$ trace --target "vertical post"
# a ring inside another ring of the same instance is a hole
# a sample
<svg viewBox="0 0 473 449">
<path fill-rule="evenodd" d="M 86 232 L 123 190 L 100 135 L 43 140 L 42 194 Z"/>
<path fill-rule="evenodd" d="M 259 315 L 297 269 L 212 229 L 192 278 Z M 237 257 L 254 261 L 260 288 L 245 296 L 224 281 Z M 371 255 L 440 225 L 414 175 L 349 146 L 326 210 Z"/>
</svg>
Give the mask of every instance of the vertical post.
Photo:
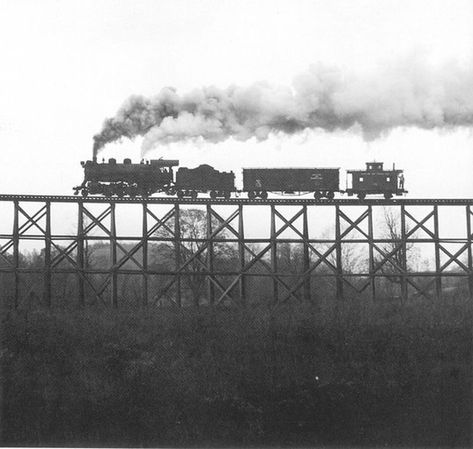
<svg viewBox="0 0 473 449">
<path fill-rule="evenodd" d="M 50 201 L 46 201 L 45 232 L 45 243 L 44 272 L 44 278 L 43 299 L 47 306 L 51 306 L 51 244 L 51 205 Z"/>
<path fill-rule="evenodd" d="M 85 305 L 85 289 L 84 278 L 86 274 L 85 271 L 84 243 L 84 219 L 83 221 L 84 214 L 83 210 L 84 206 L 82 201 L 78 201 L 78 215 L 77 238 L 77 265 L 79 270 L 77 274 L 78 285 L 79 303 L 81 307 Z"/>
<path fill-rule="evenodd" d="M 13 253 L 14 275 L 14 304 L 15 308 L 18 308 L 19 302 L 19 205 L 18 200 L 14 200 L 14 212 L 13 235 Z"/>
<path fill-rule="evenodd" d="M 273 276 L 277 276 L 277 253 L 276 230 L 276 221 L 275 206 L 271 204 L 271 227 L 270 231 L 271 233 L 270 237 L 271 253 L 271 258 L 272 272 Z M 278 294 L 278 287 L 277 280 L 273 277 L 273 303 L 277 305 L 279 295 Z"/>
<path fill-rule="evenodd" d="M 142 299 L 144 308 L 148 303 L 148 225 L 147 221 L 148 211 L 147 204 L 144 200 L 143 204 L 142 219 L 142 264 L 143 268 L 142 281 L 142 285 L 143 295 Z"/>
<path fill-rule="evenodd" d="M 177 295 L 176 299 L 178 307 L 181 307 L 182 303 L 181 292 L 181 278 L 179 272 L 181 266 L 180 237 L 180 212 L 179 203 L 175 203 L 174 208 L 174 216 L 175 220 L 174 233 L 174 239 L 175 261 L 175 275 L 176 295 Z"/>
<path fill-rule="evenodd" d="M 116 270 L 117 258 L 117 249 L 116 224 L 115 203 L 111 202 L 110 205 L 111 216 L 110 233 L 110 248 L 111 266 L 112 264 L 111 273 L 111 297 L 112 303 L 115 308 L 118 306 L 117 287 L 117 274 Z"/>
<path fill-rule="evenodd" d="M 372 206 L 368 204 L 368 232 L 369 242 L 368 240 L 369 248 L 369 271 L 371 290 L 371 296 L 373 303 L 376 299 L 375 265 L 374 254 L 374 242 L 373 219 L 373 215 Z"/>
<path fill-rule="evenodd" d="M 244 273 L 245 263 L 244 226 L 243 207 L 240 203 L 239 207 L 238 238 L 239 255 L 240 265 L 240 278 L 239 282 L 240 296 L 240 301 L 242 306 L 246 306 L 246 277 Z"/>
<path fill-rule="evenodd" d="M 439 226 L 438 217 L 438 206 L 434 205 L 434 232 L 435 240 L 434 238 L 435 246 L 435 269 L 436 277 L 435 281 L 436 289 L 436 293 L 437 299 L 441 299 L 442 294 L 441 275 L 440 252 Z"/>
<path fill-rule="evenodd" d="M 303 207 L 303 261 L 304 283 L 304 299 L 307 303 L 311 301 L 311 276 L 309 271 L 310 267 L 309 249 L 309 245 L 308 218 L 307 206 L 305 204 Z"/>
<path fill-rule="evenodd" d="M 340 206 L 336 204 L 335 209 L 336 213 L 335 222 L 335 234 L 336 256 L 336 266 L 337 270 L 336 285 L 336 290 L 337 300 L 344 300 L 343 278 L 342 255 L 341 227 L 340 218 Z"/>
<path fill-rule="evenodd" d="M 215 300 L 215 296 L 214 285 L 212 279 L 215 276 L 214 271 L 214 251 L 212 233 L 212 209 L 210 204 L 207 204 L 206 209 L 207 220 L 206 233 L 207 255 L 207 260 L 208 278 L 207 276 L 208 286 L 209 304 L 213 307 Z"/>
<path fill-rule="evenodd" d="M 405 205 L 401 203 L 401 256 L 400 258 L 402 271 L 401 278 L 401 297 L 403 302 L 408 300 L 407 275 L 407 249 L 406 226 L 406 220 Z"/>
<path fill-rule="evenodd" d="M 473 301 L 473 265 L 472 242 L 472 236 L 471 217 L 472 213 L 471 209 L 471 205 L 467 205 L 466 208 L 467 237 L 467 242 L 468 246 L 467 250 L 468 264 L 468 283 L 469 287 L 470 301 Z"/>
</svg>

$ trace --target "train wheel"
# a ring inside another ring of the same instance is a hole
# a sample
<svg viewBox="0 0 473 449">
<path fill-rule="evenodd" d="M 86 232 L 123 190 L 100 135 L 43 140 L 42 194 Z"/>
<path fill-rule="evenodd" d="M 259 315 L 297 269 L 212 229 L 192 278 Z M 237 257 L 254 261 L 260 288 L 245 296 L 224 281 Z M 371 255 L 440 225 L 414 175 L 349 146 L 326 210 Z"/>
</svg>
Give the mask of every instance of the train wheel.
<svg viewBox="0 0 473 449">
<path fill-rule="evenodd" d="M 384 198 L 387 199 L 387 200 L 392 198 L 392 193 L 388 192 L 384 193 Z"/>
<path fill-rule="evenodd" d="M 260 194 L 260 197 L 265 200 L 268 198 L 268 193 L 266 191 L 262 191 Z"/>
<path fill-rule="evenodd" d="M 249 191 L 248 194 L 248 198 L 251 200 L 255 199 L 255 192 L 251 191 Z"/>
<path fill-rule="evenodd" d="M 217 197 L 217 192 L 213 190 L 210 193 L 210 198 L 212 199 L 216 199 Z"/>
<path fill-rule="evenodd" d="M 231 195 L 231 192 L 227 191 L 225 191 L 223 196 L 224 196 L 225 199 L 230 199 Z"/>
<path fill-rule="evenodd" d="M 195 200 L 195 198 L 196 200 L 198 196 L 198 192 L 196 191 L 192 191 L 190 195 L 191 195 L 191 198 Z"/>
<path fill-rule="evenodd" d="M 334 198 L 334 192 L 332 191 L 327 192 L 327 195 L 326 195 L 329 200 L 333 200 Z"/>
<path fill-rule="evenodd" d="M 180 190 L 178 190 L 177 193 L 177 197 L 180 199 L 184 197 L 184 192 Z"/>
<path fill-rule="evenodd" d="M 317 191 L 315 192 L 314 193 L 314 197 L 317 201 L 318 200 L 322 198 L 322 192 Z"/>
<path fill-rule="evenodd" d="M 357 195 L 360 200 L 364 200 L 366 195 L 364 192 L 359 192 L 361 193 L 357 193 L 359 194 Z"/>
<path fill-rule="evenodd" d="M 82 197 L 84 197 L 84 198 L 88 196 L 88 191 L 85 189 L 83 189 L 81 193 Z M 76 194 L 79 192 L 74 193 Z"/>
</svg>

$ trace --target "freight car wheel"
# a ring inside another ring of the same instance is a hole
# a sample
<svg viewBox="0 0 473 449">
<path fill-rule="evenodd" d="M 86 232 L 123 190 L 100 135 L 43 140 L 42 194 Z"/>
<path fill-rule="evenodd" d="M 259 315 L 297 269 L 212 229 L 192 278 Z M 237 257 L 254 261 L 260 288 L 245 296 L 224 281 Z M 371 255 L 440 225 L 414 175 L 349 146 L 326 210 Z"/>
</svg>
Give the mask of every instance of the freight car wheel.
<svg viewBox="0 0 473 449">
<path fill-rule="evenodd" d="M 260 197 L 264 200 L 266 200 L 268 197 L 268 193 L 266 191 L 262 191 L 260 195 Z"/>
<path fill-rule="evenodd" d="M 314 198 L 317 200 L 321 199 L 323 195 L 322 194 L 321 192 L 317 191 L 315 192 L 314 193 Z"/>
<path fill-rule="evenodd" d="M 392 193 L 387 192 L 385 193 L 384 194 L 384 198 L 388 200 L 392 198 Z"/>
<path fill-rule="evenodd" d="M 217 192 L 213 190 L 210 193 L 210 198 L 212 199 L 216 199 L 217 197 Z"/>
<path fill-rule="evenodd" d="M 248 197 L 250 200 L 254 200 L 255 198 L 255 192 L 251 191 L 248 192 Z"/>
<path fill-rule="evenodd" d="M 329 191 L 328 193 L 327 191 L 327 197 L 329 200 L 333 200 L 334 198 L 334 193 L 333 191 Z"/>
<path fill-rule="evenodd" d="M 232 194 L 228 191 L 224 192 L 224 198 L 226 199 L 230 199 L 231 195 Z"/>
<path fill-rule="evenodd" d="M 191 193 L 191 197 L 193 200 L 197 199 L 198 195 L 198 192 L 196 191 L 192 191 Z"/>
<path fill-rule="evenodd" d="M 358 195 L 357 195 L 360 200 L 364 200 L 366 195 L 364 192 L 360 192 L 362 193 L 358 193 Z"/>
<path fill-rule="evenodd" d="M 88 196 L 88 191 L 85 189 L 83 189 L 81 193 L 82 197 L 84 197 L 84 198 Z M 74 193 L 77 194 L 77 193 L 78 192 Z"/>
</svg>

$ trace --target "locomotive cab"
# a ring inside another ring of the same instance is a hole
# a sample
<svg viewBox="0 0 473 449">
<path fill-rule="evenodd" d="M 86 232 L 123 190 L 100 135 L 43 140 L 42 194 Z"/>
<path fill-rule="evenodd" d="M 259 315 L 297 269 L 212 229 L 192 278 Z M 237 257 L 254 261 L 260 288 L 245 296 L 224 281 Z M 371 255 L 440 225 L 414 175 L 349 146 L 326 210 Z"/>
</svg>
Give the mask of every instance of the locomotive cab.
<svg viewBox="0 0 473 449">
<path fill-rule="evenodd" d="M 404 188 L 404 179 L 403 170 L 398 170 L 393 166 L 392 170 L 384 170 L 382 162 L 366 162 L 366 170 L 347 170 L 347 187 L 346 192 L 349 196 L 356 195 L 361 199 L 364 199 L 366 195 L 371 195 L 382 194 L 386 199 L 390 199 L 395 195 L 401 195 L 408 192 Z"/>
</svg>

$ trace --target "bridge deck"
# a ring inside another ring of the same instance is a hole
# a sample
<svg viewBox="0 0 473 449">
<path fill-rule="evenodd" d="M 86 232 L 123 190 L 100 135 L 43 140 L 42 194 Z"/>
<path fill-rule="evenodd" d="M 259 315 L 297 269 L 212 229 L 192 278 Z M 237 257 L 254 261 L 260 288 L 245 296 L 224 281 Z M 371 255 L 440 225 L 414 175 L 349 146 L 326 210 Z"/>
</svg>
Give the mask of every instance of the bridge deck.
<svg viewBox="0 0 473 449">
<path fill-rule="evenodd" d="M 140 204 L 145 203 L 152 204 L 189 204 L 214 205 L 218 204 L 225 205 L 407 205 L 473 205 L 473 198 L 395 198 L 391 199 L 377 198 L 369 198 L 364 200 L 360 200 L 356 198 L 346 199 L 348 198 L 329 200 L 325 199 L 317 200 L 313 198 L 285 197 L 262 199 L 234 198 L 228 199 L 213 199 L 204 197 L 195 199 L 156 196 L 144 198 L 135 198 L 125 197 L 121 198 L 115 197 L 90 196 L 85 198 L 77 196 L 57 195 L 50 195 L 0 194 L 0 201 L 54 202 L 75 203 L 73 202 L 94 203 L 117 203 Z"/>
</svg>

